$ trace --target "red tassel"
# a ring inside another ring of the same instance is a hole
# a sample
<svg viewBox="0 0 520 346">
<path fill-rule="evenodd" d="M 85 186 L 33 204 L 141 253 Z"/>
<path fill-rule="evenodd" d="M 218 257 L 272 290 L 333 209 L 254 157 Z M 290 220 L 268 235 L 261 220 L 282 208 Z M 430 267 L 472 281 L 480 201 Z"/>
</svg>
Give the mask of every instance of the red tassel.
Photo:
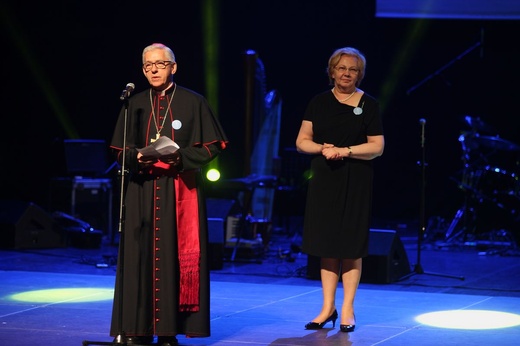
<svg viewBox="0 0 520 346">
<path fill-rule="evenodd" d="M 199 284 L 200 280 L 199 269 L 199 253 L 184 254 L 180 255 L 180 295 L 180 311 L 185 311 L 194 312 L 199 311 Z"/>
</svg>

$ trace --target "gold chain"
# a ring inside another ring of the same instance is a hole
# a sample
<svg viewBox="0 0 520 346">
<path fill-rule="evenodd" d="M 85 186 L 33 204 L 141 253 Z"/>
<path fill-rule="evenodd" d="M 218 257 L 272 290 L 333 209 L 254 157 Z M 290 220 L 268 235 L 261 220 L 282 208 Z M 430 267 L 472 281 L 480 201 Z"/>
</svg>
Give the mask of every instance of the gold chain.
<svg viewBox="0 0 520 346">
<path fill-rule="evenodd" d="M 160 133 L 162 130 L 164 126 L 168 113 L 169 110 L 176 90 L 176 84 L 174 85 L 174 89 L 173 91 L 166 110 L 163 121 L 160 127 L 158 125 L 157 120 L 155 114 L 153 101 L 152 96 L 152 89 L 150 89 L 150 102 L 152 110 L 152 115 L 154 120 L 154 124 L 157 132 L 155 140 L 159 138 L 160 137 Z"/>
</svg>

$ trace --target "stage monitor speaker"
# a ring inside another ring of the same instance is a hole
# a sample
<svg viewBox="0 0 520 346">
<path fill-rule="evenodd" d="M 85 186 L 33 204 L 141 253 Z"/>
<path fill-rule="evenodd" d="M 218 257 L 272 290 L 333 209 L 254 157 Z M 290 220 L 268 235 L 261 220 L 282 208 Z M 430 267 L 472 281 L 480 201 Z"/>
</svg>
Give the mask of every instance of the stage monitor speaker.
<svg viewBox="0 0 520 346">
<path fill-rule="evenodd" d="M 395 282 L 411 272 L 408 257 L 400 238 L 395 230 L 371 229 L 369 237 L 369 256 L 363 259 L 363 266 L 361 282 L 370 283 L 388 283 Z"/>
<path fill-rule="evenodd" d="M 17 249 L 53 248 L 66 246 L 66 238 L 62 231 L 57 225 L 51 215 L 33 203 L 28 202 L 4 200 L 0 202 L 0 247 L 4 248 Z"/>
<path fill-rule="evenodd" d="M 225 237 L 225 230 L 227 217 L 231 214 L 232 209 L 234 205 L 234 200 L 211 198 L 206 199 L 207 210 L 208 230 L 210 269 L 217 270 L 223 268 L 223 264 Z"/>
<path fill-rule="evenodd" d="M 392 230 L 371 229 L 369 235 L 369 255 L 363 259 L 363 268 L 361 278 L 361 282 L 368 283 L 389 283 L 397 281 L 402 277 L 410 273 L 411 271 L 406 251 L 396 231 Z M 307 271 L 307 279 L 320 280 L 320 258 L 313 256 L 308 256 Z"/>
</svg>

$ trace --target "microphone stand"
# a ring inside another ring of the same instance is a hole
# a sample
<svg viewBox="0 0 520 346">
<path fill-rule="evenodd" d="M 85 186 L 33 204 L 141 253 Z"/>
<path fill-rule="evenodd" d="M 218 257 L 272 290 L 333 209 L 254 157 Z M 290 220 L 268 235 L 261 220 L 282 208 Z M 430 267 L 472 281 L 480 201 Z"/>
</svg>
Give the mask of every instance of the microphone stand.
<svg viewBox="0 0 520 346">
<path fill-rule="evenodd" d="M 433 73 L 424 78 L 424 79 L 415 85 L 409 88 L 406 92 L 408 96 L 425 84 L 434 77 L 440 75 L 444 71 L 473 51 L 479 47 L 481 48 L 480 55 L 483 59 L 483 31 L 481 31 L 481 36 L 480 41 L 477 42 L 443 66 L 438 69 Z"/>
<path fill-rule="evenodd" d="M 420 223 L 418 231 L 417 248 L 417 259 L 416 263 L 412 272 L 400 278 L 398 281 L 404 280 L 416 274 L 422 274 L 453 278 L 464 280 L 464 277 L 430 272 L 425 272 L 422 266 L 421 261 L 421 252 L 422 240 L 426 230 L 425 214 L 426 188 L 426 179 L 425 146 L 425 127 L 426 119 L 420 119 L 421 129 L 421 149 L 422 153 L 421 164 L 421 186 L 420 209 Z"/>
<path fill-rule="evenodd" d="M 128 108 L 128 98 L 130 93 L 127 92 L 124 98 L 122 94 L 120 99 L 124 101 L 124 126 L 123 137 L 122 160 L 121 167 L 119 171 L 120 179 L 120 187 L 119 222 L 118 228 L 119 236 L 119 252 L 118 267 L 119 289 L 117 293 L 118 295 L 118 333 L 112 342 L 92 341 L 86 340 L 82 342 L 82 346 L 93 345 L 117 345 L 126 346 L 127 344 L 126 335 L 122 327 L 122 322 L 123 310 L 122 306 L 123 302 L 123 297 L 124 257 L 124 233 L 125 207 L 124 203 L 125 189 L 126 182 L 125 181 L 125 177 L 128 172 L 126 168 L 126 140 L 127 130 Z"/>
</svg>

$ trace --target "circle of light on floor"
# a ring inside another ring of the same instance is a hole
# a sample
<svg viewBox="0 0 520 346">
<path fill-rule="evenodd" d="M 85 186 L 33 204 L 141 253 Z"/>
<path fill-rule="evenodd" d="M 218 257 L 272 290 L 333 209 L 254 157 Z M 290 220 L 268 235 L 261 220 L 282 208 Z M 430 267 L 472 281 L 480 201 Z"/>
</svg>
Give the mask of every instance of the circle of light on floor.
<svg viewBox="0 0 520 346">
<path fill-rule="evenodd" d="M 11 295 L 10 298 L 13 300 L 36 303 L 70 303 L 87 302 L 113 299 L 113 289 L 93 288 L 62 288 L 60 289 L 51 289 L 27 291 Z"/>
<path fill-rule="evenodd" d="M 443 328 L 452 329 L 470 329 L 474 330 L 506 328 L 520 325 L 520 315 L 516 314 L 496 311 L 484 310 L 452 310 L 448 311 L 441 311 L 422 314 L 416 317 L 416 321 L 426 325 Z"/>
</svg>

